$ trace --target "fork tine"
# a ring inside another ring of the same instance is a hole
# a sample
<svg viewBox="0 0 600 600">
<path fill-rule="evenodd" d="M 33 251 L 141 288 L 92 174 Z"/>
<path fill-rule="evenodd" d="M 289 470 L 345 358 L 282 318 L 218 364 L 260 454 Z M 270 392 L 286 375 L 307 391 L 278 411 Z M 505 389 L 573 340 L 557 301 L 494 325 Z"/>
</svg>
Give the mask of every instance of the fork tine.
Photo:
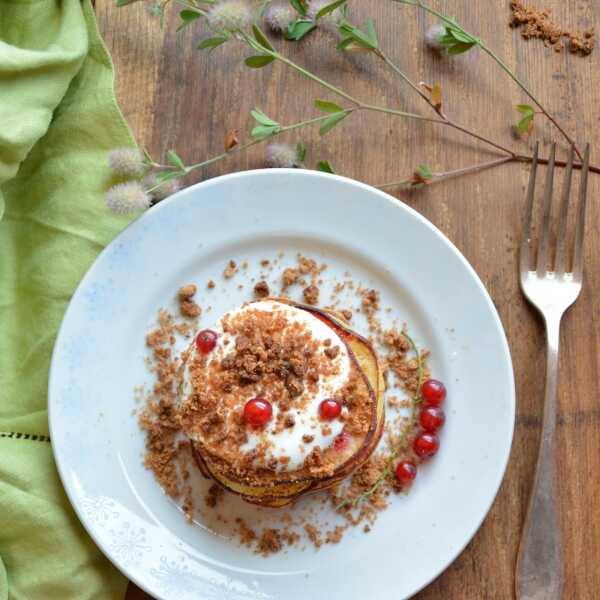
<svg viewBox="0 0 600 600">
<path fill-rule="evenodd" d="M 547 268 L 547 260 L 550 231 L 550 217 L 552 198 L 555 158 L 556 144 L 553 142 L 551 148 L 545 187 L 543 205 L 544 205 L 543 212 L 542 235 L 540 244 L 538 249 L 537 264 L 537 273 L 540 277 L 545 275 Z"/>
<path fill-rule="evenodd" d="M 575 237 L 575 248 L 573 264 L 573 275 L 576 280 L 581 281 L 583 272 L 583 248 L 585 221 L 587 200 L 587 185 L 589 169 L 590 147 L 589 142 L 585 148 L 583 165 L 580 185 L 579 204 L 579 209 L 577 217 Z"/>
<path fill-rule="evenodd" d="M 529 246 L 530 242 L 532 217 L 534 201 L 534 197 L 538 158 L 539 142 L 536 142 L 533 155 L 532 166 L 530 174 L 526 199 L 527 204 L 526 209 L 524 227 L 522 237 L 520 253 L 520 267 L 521 275 L 529 271 Z"/>
<path fill-rule="evenodd" d="M 568 161 L 567 170 L 563 186 L 563 192 L 562 196 L 557 238 L 558 241 L 555 264 L 555 270 L 557 277 L 561 277 L 565 271 L 565 254 L 567 222 L 572 175 L 574 155 L 574 145 L 572 145 L 570 151 Z"/>
</svg>

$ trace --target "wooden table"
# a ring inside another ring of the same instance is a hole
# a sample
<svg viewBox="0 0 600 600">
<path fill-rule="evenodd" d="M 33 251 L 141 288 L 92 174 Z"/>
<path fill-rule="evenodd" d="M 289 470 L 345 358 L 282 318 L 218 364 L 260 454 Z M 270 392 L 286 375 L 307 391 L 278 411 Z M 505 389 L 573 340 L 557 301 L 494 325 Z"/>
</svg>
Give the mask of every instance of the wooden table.
<svg viewBox="0 0 600 600">
<path fill-rule="evenodd" d="M 520 295 L 517 277 L 517 251 L 528 168 L 512 163 L 400 196 L 434 223 L 460 248 L 479 274 L 493 298 L 506 329 L 514 361 L 517 395 L 517 423 L 511 459 L 501 490 L 483 526 L 453 566 L 416 597 L 426 599 L 512 598 L 515 560 L 540 437 L 544 359 L 543 325 Z M 96 7 L 101 30 L 116 63 L 118 98 L 139 142 L 158 155 L 173 147 L 189 162 L 197 162 L 221 151 L 226 130 L 237 127 L 243 135 L 251 125 L 249 111 L 256 106 L 287 124 L 314 116 L 313 99 L 329 96 L 324 91 L 278 63 L 261 70 L 246 69 L 240 60 L 248 50 L 231 46 L 215 50 L 211 56 L 194 48 L 204 34 L 194 26 L 176 35 L 178 10 L 169 9 L 163 33 L 143 2 L 118 10 L 110 0 L 103 0 Z M 599 477 L 600 419 L 599 382 L 600 306 L 592 300 L 600 295 L 600 239 L 598 235 L 600 176 L 591 177 L 586 253 L 587 269 L 582 296 L 563 321 L 558 437 L 560 490 L 566 566 L 566 598 L 589 599 L 597 597 L 600 584 L 600 488 Z M 439 58 L 424 49 L 422 36 L 432 20 L 417 10 L 384 0 L 351 1 L 358 22 L 370 13 L 376 21 L 382 46 L 416 80 L 442 83 L 445 109 L 460 122 L 482 131 L 523 152 L 533 144 L 512 139 L 509 128 L 518 116 L 513 106 L 526 98 L 482 52 L 474 51 L 455 59 Z M 309 167 L 328 158 L 339 173 L 373 184 L 404 178 L 421 162 L 438 171 L 474 164 L 492 156 L 483 145 L 445 127 L 381 115 L 354 114 L 321 141 L 313 129 L 288 138 L 306 141 Z M 545 104 L 579 140 L 596 142 L 600 132 L 600 54 L 582 58 L 544 48 L 538 40 L 527 42 L 508 26 L 508 2 L 431 1 L 488 42 L 533 88 Z M 301 44 L 284 44 L 283 52 L 365 101 L 426 113 L 429 109 L 376 58 L 365 55 L 345 56 L 334 50 L 332 37 L 317 33 Z M 600 21 L 600 4 L 591 0 L 545 0 L 559 22 L 570 28 L 584 28 Z M 262 166 L 264 149 L 259 146 L 206 169 L 204 177 Z M 534 137 L 546 146 L 557 134 L 545 120 L 537 118 Z M 147 597 L 131 585 L 129 598 Z M 597 144 L 592 153 L 593 162 L 600 163 Z M 440 511 L 445 510 L 441 490 Z"/>
</svg>

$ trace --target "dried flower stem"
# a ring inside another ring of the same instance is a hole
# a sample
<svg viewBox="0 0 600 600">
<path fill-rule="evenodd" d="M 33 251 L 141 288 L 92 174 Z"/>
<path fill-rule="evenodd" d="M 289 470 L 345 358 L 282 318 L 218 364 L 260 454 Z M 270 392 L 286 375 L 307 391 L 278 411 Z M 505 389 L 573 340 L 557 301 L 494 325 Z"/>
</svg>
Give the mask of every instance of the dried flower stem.
<svg viewBox="0 0 600 600">
<path fill-rule="evenodd" d="M 394 1 L 403 4 L 417 7 L 439 18 L 445 25 L 450 26 L 471 37 L 477 39 L 477 45 L 500 66 L 503 71 L 511 78 L 534 103 L 540 110 L 553 124 L 568 142 L 573 146 L 578 157 L 582 160 L 582 155 L 571 136 L 567 133 L 554 117 L 550 114 L 534 94 L 527 86 L 494 51 L 489 48 L 483 41 L 467 31 L 452 19 L 449 18 L 420 0 L 392 0 Z"/>
<path fill-rule="evenodd" d="M 374 53 L 380 58 L 406 82 L 441 118 L 444 124 L 483 142 L 499 150 L 512 156 L 516 156 L 514 152 L 501 144 L 482 135 L 459 124 L 454 121 L 445 114 L 441 107 L 436 106 L 427 95 L 422 91 L 418 85 L 414 82 L 382 51 L 379 49 Z"/>
<path fill-rule="evenodd" d="M 449 171 L 437 172 L 432 172 L 432 178 L 422 183 L 415 183 L 414 176 L 398 181 L 394 181 L 374 186 L 381 189 L 393 187 L 420 187 L 470 173 L 478 172 L 484 170 L 503 164 L 510 162 L 515 162 L 517 159 L 511 156 L 507 156 L 478 164 Z"/>
</svg>

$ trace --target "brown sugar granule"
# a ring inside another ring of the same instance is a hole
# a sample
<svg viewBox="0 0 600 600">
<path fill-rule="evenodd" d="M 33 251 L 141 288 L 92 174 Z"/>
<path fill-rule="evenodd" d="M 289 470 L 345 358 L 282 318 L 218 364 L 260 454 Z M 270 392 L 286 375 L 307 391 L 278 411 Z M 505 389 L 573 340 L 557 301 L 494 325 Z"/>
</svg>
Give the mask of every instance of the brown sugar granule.
<svg viewBox="0 0 600 600">
<path fill-rule="evenodd" d="M 294 418 L 292 415 L 287 415 L 285 418 L 284 423 L 284 427 L 286 428 L 290 428 L 294 427 L 295 423 L 295 419 Z"/>
<path fill-rule="evenodd" d="M 230 260 L 227 266 L 224 270 L 223 273 L 223 277 L 226 279 L 230 279 L 238 272 L 238 268 L 236 263 L 234 260 Z"/>
<path fill-rule="evenodd" d="M 343 537 L 346 527 L 342 526 L 336 526 L 333 530 L 326 532 L 326 536 L 325 541 L 328 544 L 336 544 L 340 543 Z"/>
<path fill-rule="evenodd" d="M 263 280 L 257 283 L 254 287 L 254 294 L 256 298 L 264 298 L 269 296 L 270 290 L 267 282 Z"/>
<path fill-rule="evenodd" d="M 318 304 L 319 300 L 320 290 L 316 285 L 310 285 L 303 290 L 303 295 L 304 301 L 308 304 L 314 305 Z"/>
<path fill-rule="evenodd" d="M 330 359 L 335 359 L 338 355 L 340 351 L 340 350 L 339 346 L 335 346 L 331 347 L 327 347 L 324 351 L 324 354 Z"/>
<path fill-rule="evenodd" d="M 371 530 L 371 528 L 369 524 L 365 524 L 363 528 L 364 533 L 369 533 Z"/>
<path fill-rule="evenodd" d="M 311 443 L 314 439 L 314 435 L 304 434 L 302 437 L 303 442 L 307 444 Z"/>
<path fill-rule="evenodd" d="M 214 281 L 212 279 L 207 282 L 207 288 L 210 289 L 214 289 L 216 285 Z"/>
<path fill-rule="evenodd" d="M 180 299 L 188 299 L 194 296 L 197 290 L 197 286 L 193 284 L 189 284 L 181 287 L 178 291 L 178 295 Z"/>
<path fill-rule="evenodd" d="M 320 532 L 315 526 L 309 523 L 305 523 L 303 527 L 308 537 L 311 542 L 316 548 L 320 548 L 323 543 Z"/>
<path fill-rule="evenodd" d="M 216 507 L 220 500 L 222 499 L 224 492 L 223 488 L 216 484 L 212 484 L 207 493 L 205 500 L 206 505 L 212 508 Z"/>
<path fill-rule="evenodd" d="M 353 314 L 351 310 L 348 309 L 344 309 L 340 311 L 340 312 L 346 321 L 351 321 L 353 316 Z"/>
<path fill-rule="evenodd" d="M 279 552 L 282 548 L 282 539 L 279 530 L 272 528 L 266 528 L 262 533 L 257 544 L 257 551 L 265 556 Z"/>
<path fill-rule="evenodd" d="M 266 267 L 270 265 L 270 260 L 268 259 L 263 259 L 260 261 L 260 265 L 263 267 Z"/>
<path fill-rule="evenodd" d="M 510 27 L 520 27 L 523 39 L 540 38 L 546 46 L 554 46 L 555 51 L 560 52 L 566 47 L 562 40 L 563 37 L 569 40 L 569 50 L 580 55 L 587 55 L 591 53 L 595 44 L 595 34 L 593 28 L 583 32 L 566 30 L 552 19 L 551 11 L 547 9 L 538 9 L 526 5 L 520 0 L 514 0 L 510 2 L 511 16 L 509 23 Z"/>
<path fill-rule="evenodd" d="M 238 526 L 238 530 L 240 542 L 244 545 L 250 546 L 257 538 L 256 532 L 247 525 L 245 521 L 241 518 L 236 518 L 235 521 Z"/>
<path fill-rule="evenodd" d="M 189 284 L 179 288 L 178 293 L 180 312 L 184 317 L 195 318 L 201 315 L 201 307 L 192 299 L 198 288 L 193 284 Z"/>
<path fill-rule="evenodd" d="M 300 274 L 298 270 L 293 268 L 286 268 L 282 274 L 282 279 L 283 289 L 284 289 L 296 283 L 299 278 L 300 278 Z"/>
</svg>

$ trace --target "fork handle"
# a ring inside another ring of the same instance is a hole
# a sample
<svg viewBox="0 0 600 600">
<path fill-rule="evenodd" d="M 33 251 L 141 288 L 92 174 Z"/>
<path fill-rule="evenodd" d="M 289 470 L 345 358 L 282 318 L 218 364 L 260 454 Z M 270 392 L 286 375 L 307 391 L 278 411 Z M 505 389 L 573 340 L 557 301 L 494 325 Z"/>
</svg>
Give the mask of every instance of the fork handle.
<svg viewBox="0 0 600 600">
<path fill-rule="evenodd" d="M 560 319 L 562 315 L 554 315 L 545 318 L 547 337 L 547 357 L 543 427 L 534 481 L 518 553 L 516 576 L 516 596 L 518 600 L 558 600 L 562 598 L 564 580 L 558 497 L 557 496 L 557 474 L 554 437 L 556 427 L 559 342 Z"/>
</svg>

